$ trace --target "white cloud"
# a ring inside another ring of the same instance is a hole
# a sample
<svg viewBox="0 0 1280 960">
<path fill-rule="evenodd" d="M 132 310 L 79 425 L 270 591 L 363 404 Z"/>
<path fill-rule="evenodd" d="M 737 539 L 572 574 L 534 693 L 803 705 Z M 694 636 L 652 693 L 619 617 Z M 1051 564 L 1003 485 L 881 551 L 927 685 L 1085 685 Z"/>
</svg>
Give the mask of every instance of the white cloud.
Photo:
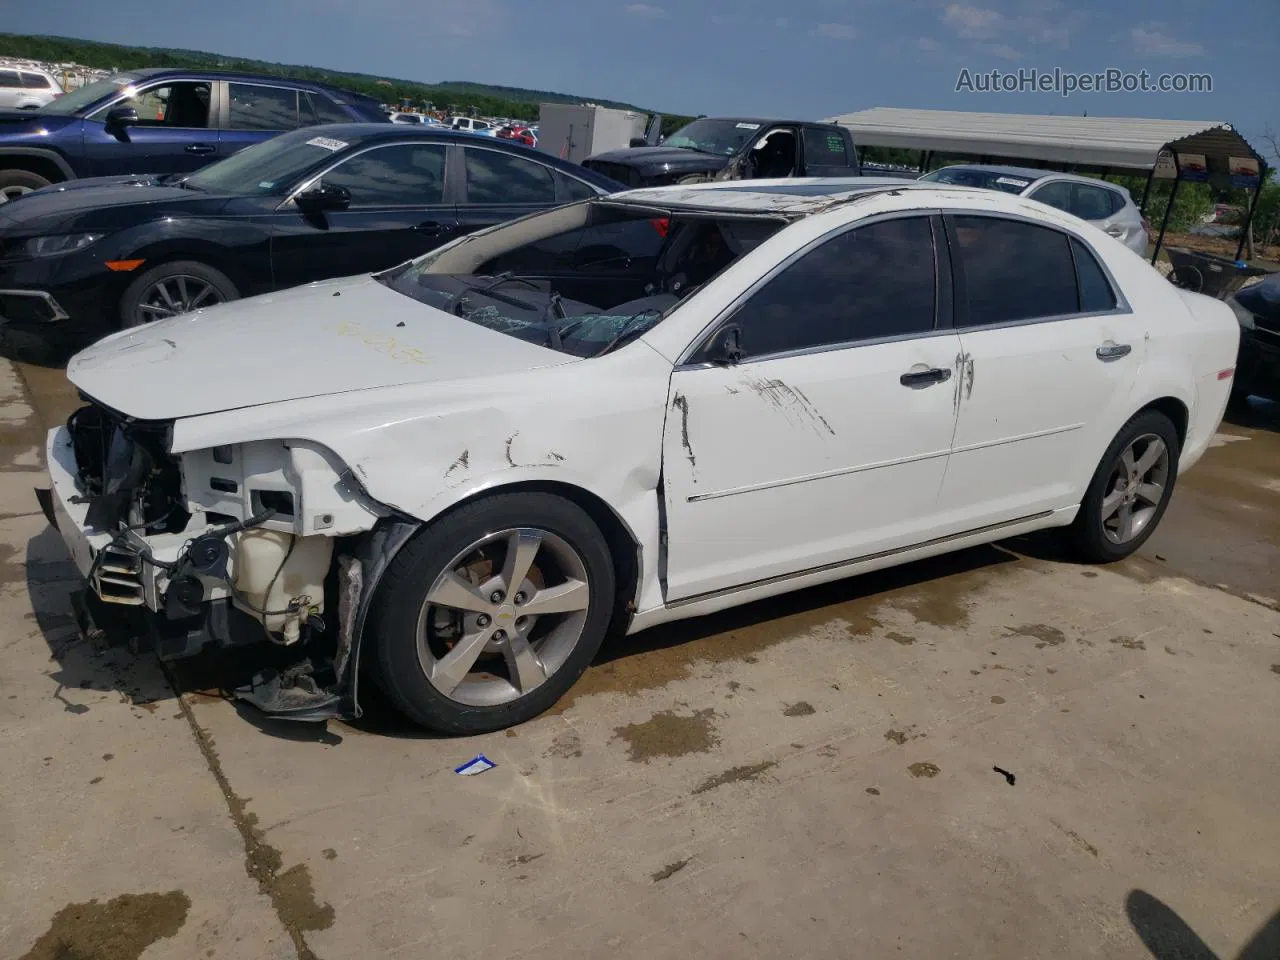
<svg viewBox="0 0 1280 960">
<path fill-rule="evenodd" d="M 815 35 L 829 39 L 844 40 L 853 40 L 859 35 L 854 28 L 846 24 L 838 23 L 820 23 L 813 31 Z"/>
<path fill-rule="evenodd" d="M 933 52 L 939 50 L 941 46 L 935 39 L 922 36 L 917 39 L 917 48 L 926 52 Z"/>
<path fill-rule="evenodd" d="M 987 52 L 995 56 L 1008 60 L 1015 61 L 1023 59 L 1024 55 L 1020 52 L 1006 44 L 988 44 L 981 47 Z"/>
<path fill-rule="evenodd" d="M 667 17 L 667 12 L 664 8 L 644 3 L 633 3 L 628 5 L 624 8 L 625 12 L 629 15 L 646 19 L 661 19 Z"/>
<path fill-rule="evenodd" d="M 1165 25 L 1157 23 L 1147 23 L 1133 27 L 1130 31 L 1130 37 L 1135 54 L 1146 56 L 1185 57 L 1202 55 L 1205 51 L 1201 43 L 1179 40 L 1170 33 Z"/>
<path fill-rule="evenodd" d="M 995 36 L 1007 27 L 1004 16 L 995 10 L 952 3 L 946 7 L 942 17 L 943 22 L 954 29 L 960 37 L 968 39 L 987 39 Z"/>
</svg>

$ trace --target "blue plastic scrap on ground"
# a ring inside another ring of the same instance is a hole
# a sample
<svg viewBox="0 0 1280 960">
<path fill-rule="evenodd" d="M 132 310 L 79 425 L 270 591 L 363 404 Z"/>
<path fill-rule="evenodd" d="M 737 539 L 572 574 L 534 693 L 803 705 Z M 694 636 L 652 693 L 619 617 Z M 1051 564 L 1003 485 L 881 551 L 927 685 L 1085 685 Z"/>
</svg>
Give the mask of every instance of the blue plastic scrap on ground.
<svg viewBox="0 0 1280 960">
<path fill-rule="evenodd" d="M 479 774 L 494 768 L 497 765 L 482 754 L 481 754 L 455 768 L 454 772 L 461 775 L 468 776 Z"/>
</svg>

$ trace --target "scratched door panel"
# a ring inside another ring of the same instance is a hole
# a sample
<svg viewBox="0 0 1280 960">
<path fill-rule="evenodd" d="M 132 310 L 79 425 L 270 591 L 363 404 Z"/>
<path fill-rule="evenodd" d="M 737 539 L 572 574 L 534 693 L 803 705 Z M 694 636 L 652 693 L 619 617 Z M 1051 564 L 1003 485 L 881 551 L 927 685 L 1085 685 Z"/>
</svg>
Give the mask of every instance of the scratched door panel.
<svg viewBox="0 0 1280 960">
<path fill-rule="evenodd" d="M 960 345 L 956 335 L 942 335 L 740 363 L 731 367 L 690 367 L 673 373 L 664 441 L 664 470 L 668 515 L 667 597 L 672 600 L 856 557 L 929 539 L 955 424 L 955 377 L 931 385 L 903 386 L 900 376 L 914 369 L 954 370 Z"/>
</svg>

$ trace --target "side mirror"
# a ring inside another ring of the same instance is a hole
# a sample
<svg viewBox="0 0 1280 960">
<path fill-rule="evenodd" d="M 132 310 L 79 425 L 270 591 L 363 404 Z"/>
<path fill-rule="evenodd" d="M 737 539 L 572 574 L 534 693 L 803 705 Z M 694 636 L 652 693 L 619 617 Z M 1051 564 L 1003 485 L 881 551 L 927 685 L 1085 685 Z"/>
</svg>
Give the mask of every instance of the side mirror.
<svg viewBox="0 0 1280 960">
<path fill-rule="evenodd" d="M 140 120 L 136 109 L 132 107 L 117 107 L 108 111 L 105 120 L 105 126 L 108 132 L 120 140 L 124 141 L 128 139 L 127 126 L 139 124 Z"/>
<path fill-rule="evenodd" d="M 642 137 L 631 137 L 629 143 L 629 148 L 636 148 L 648 146 L 648 142 L 646 138 Z"/>
<path fill-rule="evenodd" d="M 350 191 L 345 187 L 335 184 L 326 184 L 322 183 L 298 194 L 295 198 L 295 202 L 304 212 L 315 213 L 334 210 L 341 210 L 349 207 L 352 199 Z"/>
<path fill-rule="evenodd" d="M 736 324 L 729 324 L 719 330 L 708 343 L 703 352 L 703 360 L 717 366 L 729 366 L 737 364 L 742 360 L 744 355 L 741 345 L 741 330 Z"/>
</svg>

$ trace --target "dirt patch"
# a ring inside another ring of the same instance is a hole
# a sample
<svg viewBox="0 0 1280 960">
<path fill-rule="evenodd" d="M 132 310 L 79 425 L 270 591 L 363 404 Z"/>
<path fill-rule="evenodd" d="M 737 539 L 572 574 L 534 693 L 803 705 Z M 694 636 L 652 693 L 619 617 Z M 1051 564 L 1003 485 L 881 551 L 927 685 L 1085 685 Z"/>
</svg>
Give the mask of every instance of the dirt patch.
<svg viewBox="0 0 1280 960">
<path fill-rule="evenodd" d="M 336 851 L 332 848 L 325 848 L 322 852 L 322 856 L 327 860 L 332 860 L 336 859 L 337 855 Z"/>
<path fill-rule="evenodd" d="M 764 772 L 777 764 L 773 761 L 764 761 L 756 764 L 736 766 L 719 774 L 706 778 L 696 787 L 692 790 L 692 794 L 697 795 L 727 784 L 755 780 Z"/>
<path fill-rule="evenodd" d="M 917 640 L 913 637 L 899 632 L 893 631 L 887 634 L 887 638 L 901 645 L 913 645 Z"/>
<path fill-rule="evenodd" d="M 1110 643 L 1121 646 L 1126 649 L 1139 650 L 1146 650 L 1143 639 L 1124 636 L 1110 638 Z"/>
<path fill-rule="evenodd" d="M 868 795 L 875 796 L 880 796 L 880 790 L 874 787 L 869 787 L 864 790 Z"/>
<path fill-rule="evenodd" d="M 1036 640 L 1035 647 L 1039 649 L 1052 646 L 1058 646 L 1066 643 L 1066 637 L 1062 630 L 1045 624 L 1025 624 L 1015 628 L 1005 628 L 1008 637 L 1024 637 Z"/>
<path fill-rule="evenodd" d="M 653 715 L 649 720 L 615 728 L 615 737 L 624 741 L 628 745 L 630 761 L 646 763 L 657 757 L 677 757 L 695 753 L 708 752 L 721 741 L 714 731 L 714 710 L 707 708 L 686 716 L 680 716 L 671 711 L 664 711 Z"/>
<path fill-rule="evenodd" d="M 809 716 L 816 713 L 815 709 L 809 702 L 801 701 L 794 704 L 786 705 L 783 711 L 784 716 L 791 717 Z"/>
<path fill-rule="evenodd" d="M 990 703 L 1000 705 L 1006 703 L 1006 698 L 997 695 L 990 698 Z"/>
<path fill-rule="evenodd" d="M 1095 847 L 1073 830 L 1067 828 L 1053 820 L 1050 820 L 1054 827 L 1063 833 L 1082 849 L 1094 857 L 1098 857 L 1099 853 L 1096 847 Z"/>
<path fill-rule="evenodd" d="M 583 755 L 581 738 L 576 732 L 567 732 L 556 737 L 544 755 L 544 757 L 555 757 L 567 759 L 572 758 L 578 758 Z"/>
<path fill-rule="evenodd" d="M 660 882 L 669 878 L 686 867 L 691 861 L 690 857 L 672 863 L 665 866 L 651 875 L 651 878 L 654 883 Z"/>
<path fill-rule="evenodd" d="M 891 729 L 884 734 L 885 739 L 899 745 L 904 745 L 908 739 L 906 732 Z"/>
<path fill-rule="evenodd" d="M 1273 673 L 1280 674 L 1280 664 L 1274 664 L 1270 666 Z"/>
<path fill-rule="evenodd" d="M 940 768 L 936 765 L 930 762 L 920 762 L 911 764 L 907 769 L 913 778 L 932 778 L 937 776 L 940 772 Z"/>
<path fill-rule="evenodd" d="M 148 947 L 160 940 L 172 937 L 184 926 L 191 904 L 189 897 L 181 890 L 165 893 L 125 894 L 104 903 L 95 900 L 66 906 L 55 914 L 46 932 L 19 960 L 137 960 Z"/>
</svg>

